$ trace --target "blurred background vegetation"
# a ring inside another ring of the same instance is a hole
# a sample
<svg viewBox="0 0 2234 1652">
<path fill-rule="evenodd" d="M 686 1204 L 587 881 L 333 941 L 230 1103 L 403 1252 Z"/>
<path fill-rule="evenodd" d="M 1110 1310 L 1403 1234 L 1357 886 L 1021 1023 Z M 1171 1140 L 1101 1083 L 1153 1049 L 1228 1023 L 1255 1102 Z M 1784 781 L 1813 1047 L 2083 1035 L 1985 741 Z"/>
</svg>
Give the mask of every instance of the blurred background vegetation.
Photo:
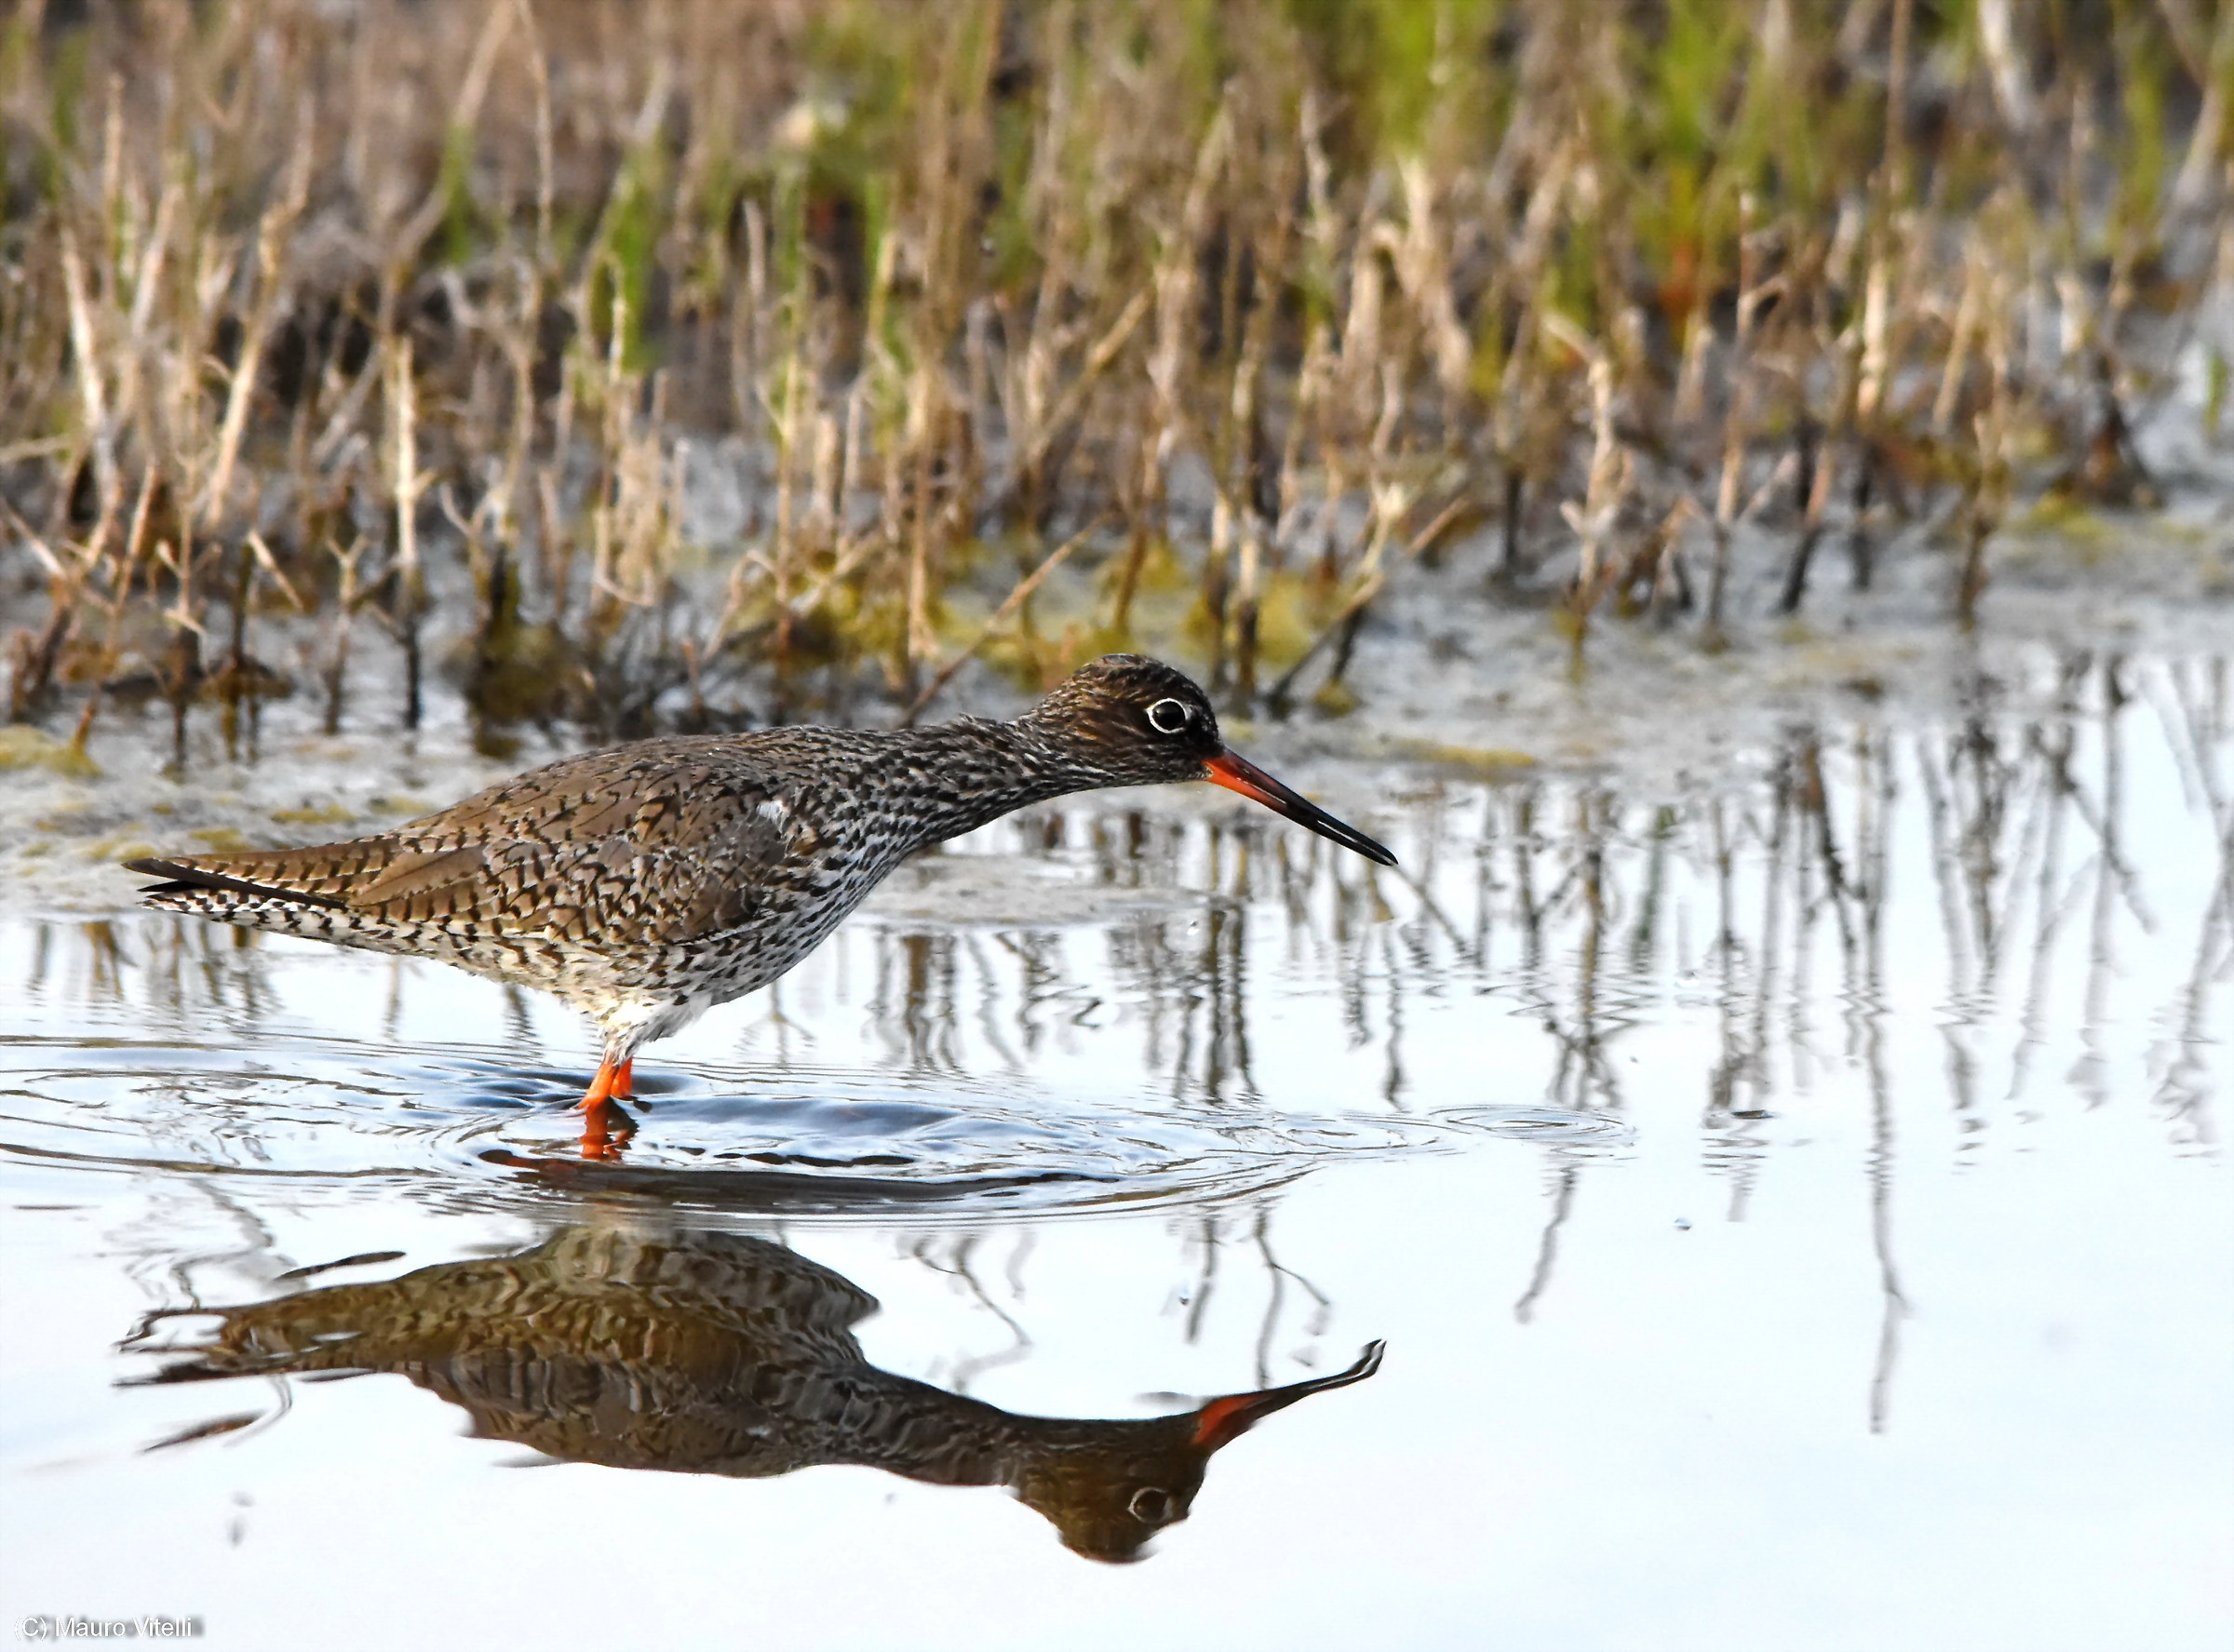
<svg viewBox="0 0 2234 1652">
<path fill-rule="evenodd" d="M 1689 627 L 1710 648 L 1737 627 L 1732 556 L 1774 556 L 1772 613 L 1799 611 L 1813 578 L 1867 586 L 1888 539 L 1919 522 L 1946 559 L 1951 623 L 1969 623 L 2011 514 L 2151 506 L 2160 494 L 2132 439 L 2136 423 L 2183 395 L 2214 440 L 2228 366 L 2202 320 L 2234 278 L 2227 201 L 2234 9 L 2189 0 L 17 0 L 0 21 L 0 571 L 8 717 L 92 723 L 107 704 L 309 692 L 341 722 L 353 636 L 393 638 L 413 724 L 426 671 L 448 670 L 484 723 L 574 720 L 594 733 L 919 709 L 973 656 L 1036 687 L 1087 653 L 1135 645 L 1195 663 L 1236 710 L 1343 705 L 1348 651 L 1393 585 L 1438 578 L 1490 601 L 1537 604 L 1577 641 L 1629 624 Z"/>
</svg>

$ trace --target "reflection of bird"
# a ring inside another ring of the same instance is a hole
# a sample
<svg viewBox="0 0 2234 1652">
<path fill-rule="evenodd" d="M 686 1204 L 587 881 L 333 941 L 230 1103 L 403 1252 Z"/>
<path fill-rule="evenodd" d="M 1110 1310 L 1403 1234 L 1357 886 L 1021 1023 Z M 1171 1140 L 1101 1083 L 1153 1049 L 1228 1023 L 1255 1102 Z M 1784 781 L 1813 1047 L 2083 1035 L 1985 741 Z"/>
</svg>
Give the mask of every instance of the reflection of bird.
<svg viewBox="0 0 2234 1652">
<path fill-rule="evenodd" d="M 738 735 L 657 738 L 560 761 L 381 835 L 316 847 L 144 858 L 128 867 L 168 880 L 144 891 L 148 905 L 256 928 L 450 961 L 501 980 L 551 990 L 596 1018 L 604 1034 L 603 1061 L 582 1104 L 594 1114 L 631 1092 L 632 1055 L 642 1043 L 680 1029 L 708 1007 L 771 983 L 804 957 L 906 856 L 1033 802 L 1092 787 L 1204 779 L 1230 787 L 1385 866 L 1390 853 L 1224 748 L 1208 699 L 1184 675 L 1140 656 L 1113 655 L 1090 663 L 1013 723 L 970 719 L 931 728 L 882 732 L 787 727 Z"/>
<path fill-rule="evenodd" d="M 1066 1545 L 1097 1560 L 1135 1560 L 1154 1532 L 1187 1516 L 1210 1455 L 1265 1416 L 1312 1393 L 1362 1380 L 1379 1366 L 1379 1343 L 1345 1372 L 1287 1387 L 1214 1399 L 1192 1412 L 1148 1419 L 1061 1419 L 1016 1415 L 869 1365 L 850 1328 L 878 1305 L 852 1282 L 780 1246 L 749 1238 L 701 1232 L 653 1240 L 624 1230 L 575 1227 L 517 1256 L 435 1265 L 386 1283 L 327 1287 L 224 1311 L 212 1337 L 147 1380 L 170 1383 L 260 1373 L 398 1371 L 471 1414 L 477 1436 L 521 1443 L 556 1458 L 613 1466 L 764 1478 L 814 1464 L 861 1464 L 935 1484 L 1003 1484 L 1056 1524 Z"/>
</svg>

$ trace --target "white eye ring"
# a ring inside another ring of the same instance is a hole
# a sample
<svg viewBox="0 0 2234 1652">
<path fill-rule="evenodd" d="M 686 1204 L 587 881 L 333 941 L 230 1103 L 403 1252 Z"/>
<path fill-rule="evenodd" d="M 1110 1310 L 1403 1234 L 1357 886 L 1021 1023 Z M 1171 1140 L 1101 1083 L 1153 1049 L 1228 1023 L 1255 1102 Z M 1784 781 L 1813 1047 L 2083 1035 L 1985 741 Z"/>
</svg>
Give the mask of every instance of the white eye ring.
<svg viewBox="0 0 2234 1652">
<path fill-rule="evenodd" d="M 1150 725 L 1155 732 L 1165 734 L 1175 734 L 1184 731 L 1189 721 L 1189 709 L 1180 702 L 1171 697 L 1155 702 L 1148 707 L 1146 715 Z"/>
</svg>

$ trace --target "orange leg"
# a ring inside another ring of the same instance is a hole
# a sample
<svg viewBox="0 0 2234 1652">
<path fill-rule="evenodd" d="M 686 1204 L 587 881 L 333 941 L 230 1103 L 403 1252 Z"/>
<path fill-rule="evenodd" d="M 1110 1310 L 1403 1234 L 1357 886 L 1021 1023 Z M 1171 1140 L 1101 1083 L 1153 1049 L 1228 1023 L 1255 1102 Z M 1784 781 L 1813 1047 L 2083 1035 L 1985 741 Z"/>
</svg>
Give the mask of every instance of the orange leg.
<svg viewBox="0 0 2234 1652">
<path fill-rule="evenodd" d="M 629 1099 L 633 1096 L 632 1075 L 633 1059 L 616 1063 L 608 1058 L 602 1061 L 583 1098 L 576 1106 L 585 1111 L 597 1109 L 612 1101 Z"/>
<path fill-rule="evenodd" d="M 585 1116 L 580 1148 L 584 1158 L 613 1161 L 620 1157 L 621 1148 L 637 1127 L 616 1102 L 632 1095 L 632 1060 L 614 1063 L 608 1057 L 600 1065 L 579 1106 Z"/>
</svg>

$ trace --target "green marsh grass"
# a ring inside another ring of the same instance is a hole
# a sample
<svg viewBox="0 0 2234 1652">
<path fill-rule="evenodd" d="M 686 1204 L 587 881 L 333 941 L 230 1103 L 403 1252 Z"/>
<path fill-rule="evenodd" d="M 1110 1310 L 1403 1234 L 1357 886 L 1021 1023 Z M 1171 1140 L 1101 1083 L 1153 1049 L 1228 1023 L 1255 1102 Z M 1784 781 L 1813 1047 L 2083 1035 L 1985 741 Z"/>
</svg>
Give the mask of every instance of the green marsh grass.
<svg viewBox="0 0 2234 1652">
<path fill-rule="evenodd" d="M 79 747 L 117 685 L 151 682 L 175 710 L 273 682 L 294 643 L 338 727 L 357 632 L 386 631 L 407 660 L 403 720 L 417 720 L 427 672 L 451 670 L 486 723 L 565 719 L 607 735 L 807 714 L 919 711 L 969 656 L 1033 687 L 1111 646 L 1178 651 L 1239 711 L 1353 703 L 1341 678 L 1377 601 L 1428 566 L 1464 572 L 1488 600 L 1545 600 L 1581 658 L 1635 625 L 1691 627 L 1704 647 L 1773 616 L 1732 608 L 1738 543 L 1776 546 L 1774 615 L 1798 614 L 1838 546 L 1856 586 L 1904 521 L 1939 522 L 1952 621 L 1975 621 L 2000 525 L 2034 508 L 2151 504 L 2130 432 L 2164 396 L 2194 317 L 2225 285 L 2234 9 L 2142 0 L 1693 0 L 1574 6 L 1553 0 L 232 0 L 65 7 L 21 0 L 0 20 L 0 568 L 9 719 L 72 717 Z M 749 477 L 743 528 L 714 542 L 693 536 L 692 458 L 718 452 Z M 2213 439 L 2227 377 L 2223 350 L 2205 360 Z"/>
</svg>

